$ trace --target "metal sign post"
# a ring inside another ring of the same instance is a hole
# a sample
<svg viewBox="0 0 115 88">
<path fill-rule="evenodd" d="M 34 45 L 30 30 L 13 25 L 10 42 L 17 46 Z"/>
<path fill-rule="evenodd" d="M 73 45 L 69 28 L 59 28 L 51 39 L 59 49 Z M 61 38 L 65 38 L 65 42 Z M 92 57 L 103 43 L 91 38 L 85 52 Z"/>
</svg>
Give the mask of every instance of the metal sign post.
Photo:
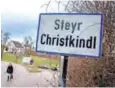
<svg viewBox="0 0 115 88">
<path fill-rule="evenodd" d="M 59 81 L 59 87 L 66 87 L 66 80 L 67 70 L 68 60 L 68 56 L 61 56 L 60 66 L 60 70 Z"/>
</svg>

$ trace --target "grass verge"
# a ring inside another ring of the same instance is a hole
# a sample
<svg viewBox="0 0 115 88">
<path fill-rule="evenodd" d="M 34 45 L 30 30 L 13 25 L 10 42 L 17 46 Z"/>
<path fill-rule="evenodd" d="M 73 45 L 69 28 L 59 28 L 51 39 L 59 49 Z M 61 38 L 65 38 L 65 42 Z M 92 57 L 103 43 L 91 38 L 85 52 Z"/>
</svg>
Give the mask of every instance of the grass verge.
<svg viewBox="0 0 115 88">
<path fill-rule="evenodd" d="M 37 56 L 30 56 L 33 58 L 34 62 L 32 66 L 28 64 L 22 64 L 22 58 L 20 58 L 16 59 L 16 56 L 14 54 L 8 53 L 4 53 L 4 55 L 2 61 L 10 62 L 13 63 L 20 64 L 26 67 L 29 72 L 40 72 L 38 68 L 38 66 L 42 66 L 53 67 L 58 67 L 59 66 L 59 62 L 56 58 L 56 61 L 54 58 L 54 60 L 47 58 L 45 58 Z"/>
</svg>

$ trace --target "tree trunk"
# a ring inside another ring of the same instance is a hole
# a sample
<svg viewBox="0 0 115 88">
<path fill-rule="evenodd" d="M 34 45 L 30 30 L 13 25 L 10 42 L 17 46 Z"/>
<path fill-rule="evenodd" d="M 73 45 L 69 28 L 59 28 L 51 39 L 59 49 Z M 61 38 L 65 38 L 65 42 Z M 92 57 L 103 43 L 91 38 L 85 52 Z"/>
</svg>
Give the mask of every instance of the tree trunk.
<svg viewBox="0 0 115 88">
<path fill-rule="evenodd" d="M 3 59 L 4 51 L 4 47 L 5 46 L 1 47 L 1 61 Z"/>
</svg>

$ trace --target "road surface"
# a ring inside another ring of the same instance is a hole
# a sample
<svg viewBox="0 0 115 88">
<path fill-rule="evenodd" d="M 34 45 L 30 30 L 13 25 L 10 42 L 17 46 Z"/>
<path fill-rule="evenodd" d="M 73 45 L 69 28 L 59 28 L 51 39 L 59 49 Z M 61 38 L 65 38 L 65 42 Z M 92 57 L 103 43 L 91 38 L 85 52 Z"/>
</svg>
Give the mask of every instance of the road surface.
<svg viewBox="0 0 115 88">
<path fill-rule="evenodd" d="M 21 65 L 17 64 L 13 64 L 14 68 L 14 76 L 13 80 L 9 81 L 7 81 L 7 73 L 5 73 L 6 71 L 7 65 L 8 67 L 8 62 L 1 62 L 1 86 L 4 87 L 39 87 L 37 86 L 44 87 L 51 87 L 55 85 L 56 87 L 58 84 L 58 78 L 57 74 L 59 73 L 49 70 L 44 70 L 38 73 L 32 73 L 28 72 L 26 68 Z M 55 76 L 53 75 L 56 74 Z"/>
</svg>

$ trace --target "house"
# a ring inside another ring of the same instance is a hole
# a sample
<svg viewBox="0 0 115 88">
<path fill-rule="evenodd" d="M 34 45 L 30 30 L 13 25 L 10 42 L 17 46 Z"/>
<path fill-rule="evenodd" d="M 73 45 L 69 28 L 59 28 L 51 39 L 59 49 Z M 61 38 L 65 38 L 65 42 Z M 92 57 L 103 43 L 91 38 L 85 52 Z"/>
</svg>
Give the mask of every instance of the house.
<svg viewBox="0 0 115 88">
<path fill-rule="evenodd" d="M 22 44 L 17 41 L 11 41 L 7 43 L 8 48 L 8 52 L 14 53 L 18 53 L 16 52 L 21 53 L 19 52 L 24 53 L 24 49 L 22 45 Z"/>
</svg>

